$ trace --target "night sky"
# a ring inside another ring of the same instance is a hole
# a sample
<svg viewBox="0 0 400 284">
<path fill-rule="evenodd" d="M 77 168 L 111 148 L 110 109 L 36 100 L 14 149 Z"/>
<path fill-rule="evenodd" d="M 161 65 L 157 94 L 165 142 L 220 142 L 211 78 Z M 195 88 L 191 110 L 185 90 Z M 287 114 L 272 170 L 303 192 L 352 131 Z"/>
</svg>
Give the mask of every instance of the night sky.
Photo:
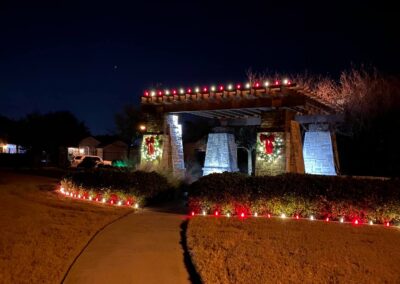
<svg viewBox="0 0 400 284">
<path fill-rule="evenodd" d="M 34 111 L 44 112 L 60 110 L 69 110 L 86 123 L 94 134 L 101 134 L 113 130 L 115 113 L 128 103 L 138 103 L 143 90 L 152 86 L 169 87 L 204 85 L 215 83 L 244 82 L 246 70 L 292 73 L 306 71 L 337 76 L 339 71 L 358 64 L 373 65 L 387 73 L 398 73 L 400 47 L 396 39 L 399 35 L 398 10 L 383 1 L 323 1 L 294 4 L 286 1 L 243 1 L 241 5 L 230 2 L 183 1 L 179 2 L 166 1 L 160 2 L 145 1 L 141 5 L 129 0 L 124 3 L 116 1 L 31 1 L 1 0 L 0 5 L 0 114 L 17 118 Z"/>
</svg>

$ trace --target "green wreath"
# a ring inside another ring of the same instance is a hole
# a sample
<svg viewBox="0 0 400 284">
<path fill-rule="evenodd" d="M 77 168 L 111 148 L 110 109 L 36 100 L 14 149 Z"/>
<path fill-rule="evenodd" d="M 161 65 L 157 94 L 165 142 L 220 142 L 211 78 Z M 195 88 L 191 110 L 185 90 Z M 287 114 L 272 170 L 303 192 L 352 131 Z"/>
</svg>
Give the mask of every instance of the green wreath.
<svg viewBox="0 0 400 284">
<path fill-rule="evenodd" d="M 143 141 L 141 151 L 141 155 L 144 160 L 151 162 L 157 160 L 162 154 L 162 140 L 160 136 L 158 135 L 147 135 L 143 136 Z"/>
<path fill-rule="evenodd" d="M 266 139 L 269 141 L 261 141 L 261 138 L 264 133 L 259 133 L 258 137 L 257 138 L 257 145 L 258 159 L 267 161 L 268 162 L 273 162 L 281 156 L 283 148 L 284 148 L 284 140 L 282 137 L 274 135 L 271 133 L 265 133 L 267 137 L 271 137 L 272 136 L 273 138 Z M 267 153 L 265 143 L 268 143 L 266 142 L 270 143 L 270 148 L 272 148 L 272 152 L 271 153 Z"/>
</svg>

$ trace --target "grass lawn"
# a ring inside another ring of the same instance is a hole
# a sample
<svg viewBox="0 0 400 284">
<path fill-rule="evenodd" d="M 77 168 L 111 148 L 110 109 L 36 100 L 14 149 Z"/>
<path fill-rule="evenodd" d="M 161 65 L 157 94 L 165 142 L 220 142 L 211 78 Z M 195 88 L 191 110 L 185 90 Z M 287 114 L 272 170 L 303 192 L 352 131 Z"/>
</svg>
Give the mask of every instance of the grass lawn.
<svg viewBox="0 0 400 284">
<path fill-rule="evenodd" d="M 130 209 L 113 207 L 105 205 L 95 205 L 84 202 L 69 199 L 54 192 L 58 180 L 52 178 L 15 174 L 8 172 L 0 172 L 0 225 L 1 229 L 0 240 L 0 283 L 60 283 L 66 271 L 74 259 L 92 236 L 103 226 L 121 216 L 131 211 Z"/>
<path fill-rule="evenodd" d="M 248 219 L 203 217 L 199 216 L 191 219 L 188 226 L 187 237 L 188 247 L 194 264 L 204 283 L 357 283 L 400 283 L 400 229 L 374 226 L 329 223 L 318 221 L 253 218 Z"/>
</svg>

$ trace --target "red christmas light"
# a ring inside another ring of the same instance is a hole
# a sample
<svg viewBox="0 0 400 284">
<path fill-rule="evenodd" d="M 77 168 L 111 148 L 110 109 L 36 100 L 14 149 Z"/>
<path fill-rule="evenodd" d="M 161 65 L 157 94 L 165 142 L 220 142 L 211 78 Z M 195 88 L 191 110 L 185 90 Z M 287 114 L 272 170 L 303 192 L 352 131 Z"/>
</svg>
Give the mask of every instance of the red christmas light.
<svg viewBox="0 0 400 284">
<path fill-rule="evenodd" d="M 356 225 L 360 224 L 359 223 L 358 219 L 355 219 L 354 224 Z"/>
<path fill-rule="evenodd" d="M 298 220 L 299 219 L 299 215 L 297 215 L 294 217 Z"/>
<path fill-rule="evenodd" d="M 129 200 L 126 202 L 127 206 L 131 205 L 130 204 L 130 201 Z"/>
<path fill-rule="evenodd" d="M 269 214 L 266 215 L 268 216 L 266 217 L 271 218 L 271 215 Z"/>
<path fill-rule="evenodd" d="M 258 83 L 259 82 L 255 83 L 255 87 L 257 88 L 261 85 Z"/>
<path fill-rule="evenodd" d="M 207 86 L 206 88 L 205 86 L 203 89 L 203 92 L 207 92 L 208 90 Z"/>
<path fill-rule="evenodd" d="M 189 93 L 193 92 L 192 91 L 190 88 L 186 91 Z"/>
<path fill-rule="evenodd" d="M 279 81 L 277 79 L 275 82 L 275 85 L 279 85 Z"/>
<path fill-rule="evenodd" d="M 110 203 L 112 206 L 114 204 L 114 200 L 111 200 Z"/>
<path fill-rule="evenodd" d="M 327 222 L 329 222 L 329 217 L 328 217 L 324 220 Z"/>
<path fill-rule="evenodd" d="M 178 91 L 174 90 L 172 91 L 173 95 L 176 95 L 178 93 L 176 92 Z"/>
<path fill-rule="evenodd" d="M 385 226 L 389 227 L 391 225 L 389 224 L 391 223 L 387 222 L 386 221 Z"/>
<path fill-rule="evenodd" d="M 216 212 L 214 213 L 217 218 L 219 216 L 219 212 L 218 211 L 214 211 Z"/>
<path fill-rule="evenodd" d="M 194 216 L 195 214 L 195 212 L 193 210 L 191 213 L 191 216 Z"/>
<path fill-rule="evenodd" d="M 223 85 L 222 87 L 221 85 L 219 88 L 220 91 L 223 91 L 224 89 Z"/>
<path fill-rule="evenodd" d="M 237 84 L 236 87 L 237 89 L 241 89 L 241 85 L 239 84 Z"/>
<path fill-rule="evenodd" d="M 158 94 L 158 96 L 162 96 L 162 91 L 159 91 Z"/>
<path fill-rule="evenodd" d="M 244 218 L 245 216 L 246 215 L 242 212 L 240 215 L 241 218 Z"/>
<path fill-rule="evenodd" d="M 149 96 L 149 92 L 147 91 L 145 91 L 144 94 L 144 96 L 147 96 L 145 97 Z"/>
</svg>

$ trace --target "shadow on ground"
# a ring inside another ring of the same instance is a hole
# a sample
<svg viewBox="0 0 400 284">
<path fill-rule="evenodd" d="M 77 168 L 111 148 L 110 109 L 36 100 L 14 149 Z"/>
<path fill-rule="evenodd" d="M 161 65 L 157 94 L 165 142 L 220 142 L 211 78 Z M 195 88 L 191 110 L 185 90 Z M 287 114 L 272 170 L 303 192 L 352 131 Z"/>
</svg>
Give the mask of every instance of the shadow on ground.
<svg viewBox="0 0 400 284">
<path fill-rule="evenodd" d="M 182 247 L 183 251 L 184 261 L 185 266 L 189 274 L 190 280 L 193 284 L 198 284 L 202 283 L 200 276 L 197 272 L 191 258 L 187 244 L 187 229 L 189 220 L 185 219 L 182 223 L 180 227 L 180 233 L 181 239 L 180 243 Z M 186 215 L 187 217 L 188 211 L 185 200 L 176 200 L 165 203 L 153 204 L 148 209 L 153 211 L 166 213 Z"/>
<path fill-rule="evenodd" d="M 181 225 L 181 233 L 180 231 L 181 237 L 181 245 L 184 252 L 184 260 L 185 266 L 188 272 L 190 277 L 190 281 L 195 284 L 199 284 L 202 283 L 200 276 L 197 272 L 193 263 L 188 249 L 187 242 L 187 232 L 188 220 L 185 220 Z"/>
</svg>

